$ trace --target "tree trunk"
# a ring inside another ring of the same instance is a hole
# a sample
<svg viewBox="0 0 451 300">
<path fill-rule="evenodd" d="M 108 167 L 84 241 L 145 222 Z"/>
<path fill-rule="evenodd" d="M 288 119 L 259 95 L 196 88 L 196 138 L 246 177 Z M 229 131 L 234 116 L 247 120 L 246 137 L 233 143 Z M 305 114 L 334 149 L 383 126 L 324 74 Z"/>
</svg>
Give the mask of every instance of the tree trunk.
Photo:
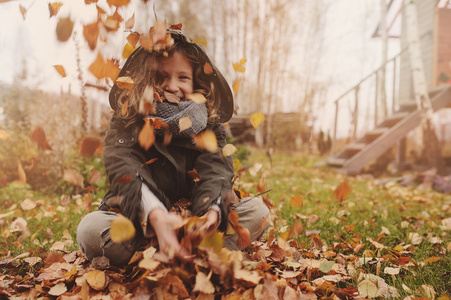
<svg viewBox="0 0 451 300">
<path fill-rule="evenodd" d="M 419 37 L 416 5 L 414 0 L 404 0 L 407 34 L 409 48 L 410 62 L 413 81 L 414 91 L 417 108 L 421 112 L 423 141 L 423 149 L 422 154 L 428 166 L 439 168 L 441 165 L 441 151 L 433 120 L 433 111 L 427 88 L 427 86 L 421 54 Z"/>
</svg>

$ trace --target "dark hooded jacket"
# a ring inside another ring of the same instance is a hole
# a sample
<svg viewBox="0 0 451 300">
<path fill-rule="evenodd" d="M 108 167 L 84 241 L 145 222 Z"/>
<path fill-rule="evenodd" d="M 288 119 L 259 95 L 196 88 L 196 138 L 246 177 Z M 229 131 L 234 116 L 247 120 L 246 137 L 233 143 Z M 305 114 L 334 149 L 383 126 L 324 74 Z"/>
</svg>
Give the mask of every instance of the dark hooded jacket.
<svg viewBox="0 0 451 300">
<path fill-rule="evenodd" d="M 99 209 L 108 210 L 116 206 L 127 217 L 132 221 L 140 236 L 142 235 L 141 220 L 141 185 L 145 183 L 155 195 L 165 206 L 169 210 L 178 199 L 185 198 L 191 200 L 192 204 L 191 210 L 193 214 L 199 216 L 207 212 L 220 196 L 221 220 L 219 229 L 224 232 L 227 227 L 228 208 L 225 202 L 227 193 L 232 190 L 233 168 L 232 158 L 223 156 L 221 149 L 226 145 L 226 133 L 223 125 L 219 122 L 208 124 L 206 129 L 212 130 L 215 134 L 218 144 L 219 150 L 213 153 L 197 148 L 194 140 L 187 138 L 173 138 L 169 145 L 164 146 L 162 136 L 157 135 L 153 146 L 146 151 L 139 145 L 138 136 L 143 124 L 139 122 L 126 127 L 126 121 L 118 117 L 115 113 L 110 122 L 110 129 L 106 132 L 104 151 L 104 163 L 110 185 L 110 189 L 105 196 Z M 214 70 L 212 82 L 215 87 L 214 92 L 219 93 L 216 98 L 228 102 L 217 105 L 224 108 L 219 113 L 223 122 L 229 121 L 233 108 L 233 101 L 232 94 L 228 85 L 223 77 L 207 57 L 202 47 L 199 47 Z M 110 104 L 114 109 L 118 98 L 118 91 L 115 85 L 110 93 Z M 187 172 L 195 169 L 199 175 L 200 179 L 197 183 Z M 133 53 L 120 72 L 126 72 L 127 65 L 133 57 Z M 149 164 L 144 164 L 152 159 L 157 159 Z M 140 47 L 137 51 L 144 51 Z"/>
</svg>

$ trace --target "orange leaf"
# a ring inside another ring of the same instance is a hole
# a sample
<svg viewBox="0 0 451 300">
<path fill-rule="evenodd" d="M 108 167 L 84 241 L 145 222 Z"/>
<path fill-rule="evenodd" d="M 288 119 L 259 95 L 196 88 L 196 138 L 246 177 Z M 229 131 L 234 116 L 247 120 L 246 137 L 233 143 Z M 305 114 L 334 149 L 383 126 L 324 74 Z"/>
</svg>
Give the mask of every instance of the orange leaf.
<svg viewBox="0 0 451 300">
<path fill-rule="evenodd" d="M 192 178 L 194 182 L 199 182 L 201 179 L 200 175 L 198 174 L 196 169 L 191 170 L 186 173 Z"/>
<path fill-rule="evenodd" d="M 48 4 L 50 15 L 50 17 L 57 15 L 57 14 L 59 10 L 62 5 L 62 3 L 56 2 L 52 3 L 50 3 Z"/>
<path fill-rule="evenodd" d="M 294 195 L 296 196 L 291 197 L 290 202 L 291 207 L 302 207 L 303 205 L 303 198 L 302 196 L 298 194 L 299 195 Z"/>
<path fill-rule="evenodd" d="M 128 108 L 128 104 L 129 100 L 127 98 L 122 105 L 121 110 L 121 114 L 122 116 L 126 116 Z"/>
<path fill-rule="evenodd" d="M 27 9 L 21 5 L 19 5 L 19 8 L 24 20 L 25 20 L 27 11 Z"/>
<path fill-rule="evenodd" d="M 107 2 L 109 6 L 113 6 L 113 5 L 117 7 L 123 6 L 127 6 L 129 4 L 130 0 L 107 0 Z"/>
<path fill-rule="evenodd" d="M 242 80 L 238 79 L 234 81 L 232 85 L 233 90 L 235 94 L 236 95 L 237 95 L 240 87 L 240 81 Z"/>
<path fill-rule="evenodd" d="M 116 179 L 116 180 L 119 184 L 123 184 L 131 182 L 132 178 L 132 174 L 126 174 L 128 175 L 124 175 Z"/>
<path fill-rule="evenodd" d="M 175 30 L 182 30 L 182 23 L 177 23 L 179 24 L 174 24 L 169 26 L 170 29 Z"/>
<path fill-rule="evenodd" d="M 112 79 L 110 80 L 116 81 L 120 71 L 119 64 L 117 60 L 108 59 L 105 66 L 105 77 L 108 77 Z"/>
<path fill-rule="evenodd" d="M 151 164 L 157 160 L 158 160 L 158 158 L 155 158 L 151 159 L 144 164 L 147 165 Z"/>
<path fill-rule="evenodd" d="M 65 18 L 61 18 L 59 19 L 56 27 L 56 31 L 57 39 L 62 42 L 66 42 L 70 37 L 74 26 L 74 22 L 69 18 L 71 17 L 67 17 Z"/>
<path fill-rule="evenodd" d="M 127 89 L 129 90 L 133 88 L 134 84 L 133 80 L 129 77 L 119 77 L 116 81 L 117 86 L 122 89 Z"/>
<path fill-rule="evenodd" d="M 236 232 L 238 235 L 237 243 L 241 250 L 242 249 L 249 247 L 251 244 L 250 238 L 250 234 L 248 229 L 241 226 L 240 225 L 236 231 Z"/>
<path fill-rule="evenodd" d="M 83 35 L 89 46 L 92 51 L 96 48 L 99 34 L 99 22 L 95 22 L 90 24 L 83 26 Z"/>
<path fill-rule="evenodd" d="M 229 222 L 234 229 L 239 226 L 238 224 L 239 216 L 237 212 L 233 210 L 230 210 L 228 216 Z"/>
<path fill-rule="evenodd" d="M 90 65 L 88 69 L 97 79 L 101 79 L 105 77 L 106 77 L 106 65 L 105 61 L 103 57 L 99 52 L 96 59 L 91 65 Z"/>
<path fill-rule="evenodd" d="M 93 155 L 98 147 L 102 144 L 101 143 L 100 139 L 93 137 L 84 137 L 81 143 L 80 148 L 80 154 L 85 157 L 89 157 Z"/>
<path fill-rule="evenodd" d="M 340 201 L 343 201 L 346 196 L 352 191 L 352 189 L 348 184 L 346 180 L 344 180 L 334 191 L 333 193 L 336 198 Z"/>
<path fill-rule="evenodd" d="M 206 62 L 203 67 L 203 70 L 205 74 L 209 75 L 213 73 L 213 70 L 211 65 L 207 62 Z"/>
<path fill-rule="evenodd" d="M 67 76 L 65 70 L 63 66 L 59 65 L 55 65 L 53 66 L 57 71 L 63 78 Z"/>
<path fill-rule="evenodd" d="M 213 131 L 209 130 L 206 130 L 193 137 L 197 147 L 213 153 L 217 151 L 218 149 L 217 140 L 215 135 Z"/>
<path fill-rule="evenodd" d="M 252 114 L 251 113 L 250 120 L 251 123 L 255 129 L 262 123 L 264 122 L 265 118 L 265 117 L 261 112 L 257 112 Z"/>
<path fill-rule="evenodd" d="M 127 37 L 126 40 L 127 38 L 128 43 L 134 47 L 135 48 L 137 44 L 140 39 L 140 34 L 135 32 L 134 33 L 130 33 Z"/>
<path fill-rule="evenodd" d="M 48 144 L 45 133 L 42 127 L 36 127 L 33 131 L 30 136 L 31 141 L 37 144 L 39 150 L 52 150 L 51 146 Z"/>
<path fill-rule="evenodd" d="M 145 123 L 140 133 L 139 132 L 138 140 L 141 147 L 145 150 L 147 150 L 154 144 L 155 138 L 154 128 L 152 127 L 150 123 L 150 119 L 146 118 L 144 119 Z"/>
<path fill-rule="evenodd" d="M 169 125 L 165 122 L 157 118 L 150 118 L 151 126 L 155 128 L 155 129 L 168 128 L 169 128 Z"/>
</svg>

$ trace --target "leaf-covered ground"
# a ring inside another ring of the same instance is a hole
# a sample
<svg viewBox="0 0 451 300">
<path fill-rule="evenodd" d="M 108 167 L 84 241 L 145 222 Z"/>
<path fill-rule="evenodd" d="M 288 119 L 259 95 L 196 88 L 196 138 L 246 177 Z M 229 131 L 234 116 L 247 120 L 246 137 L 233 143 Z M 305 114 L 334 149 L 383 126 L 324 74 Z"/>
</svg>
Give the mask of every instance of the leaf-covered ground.
<svg viewBox="0 0 451 300">
<path fill-rule="evenodd" d="M 194 261 L 183 263 L 175 259 L 170 261 L 151 247 L 143 252 L 139 252 L 128 266 L 121 268 L 113 267 L 101 259 L 89 263 L 77 249 L 75 231 L 81 217 L 99 204 L 99 200 L 91 190 L 77 195 L 42 196 L 21 187 L 11 186 L 1 190 L 0 225 L 1 232 L 0 249 L 0 298 L 11 299 L 209 299 L 358 299 L 381 298 L 410 299 L 449 299 L 451 292 L 451 195 L 433 191 L 421 175 L 419 181 L 412 180 L 404 187 L 399 179 L 378 179 L 367 176 L 347 178 L 326 168 L 313 168 L 316 158 L 292 153 L 277 153 L 271 157 L 253 149 L 251 158 L 239 166 L 240 172 L 235 182 L 237 190 L 255 195 L 270 190 L 261 196 L 272 206 L 271 226 L 267 234 L 245 251 L 232 252 L 220 247 L 222 236 L 218 233 L 209 237 L 193 250 Z"/>
</svg>

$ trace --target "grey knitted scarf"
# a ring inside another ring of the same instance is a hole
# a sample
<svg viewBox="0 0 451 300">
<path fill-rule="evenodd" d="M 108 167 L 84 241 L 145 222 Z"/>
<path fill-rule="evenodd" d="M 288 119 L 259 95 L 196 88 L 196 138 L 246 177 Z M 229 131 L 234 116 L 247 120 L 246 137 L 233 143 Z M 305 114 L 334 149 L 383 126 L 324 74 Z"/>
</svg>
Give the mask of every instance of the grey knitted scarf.
<svg viewBox="0 0 451 300">
<path fill-rule="evenodd" d="M 197 104 L 192 101 L 182 101 L 179 103 L 172 103 L 165 101 L 161 103 L 157 101 L 156 110 L 156 117 L 163 121 L 169 125 L 169 130 L 175 137 L 188 138 L 201 132 L 207 126 L 208 114 L 207 109 L 205 104 Z M 180 132 L 179 121 L 182 117 L 189 117 L 192 123 L 191 127 Z M 167 129 L 162 128 L 154 131 L 159 135 L 163 135 Z"/>
</svg>

